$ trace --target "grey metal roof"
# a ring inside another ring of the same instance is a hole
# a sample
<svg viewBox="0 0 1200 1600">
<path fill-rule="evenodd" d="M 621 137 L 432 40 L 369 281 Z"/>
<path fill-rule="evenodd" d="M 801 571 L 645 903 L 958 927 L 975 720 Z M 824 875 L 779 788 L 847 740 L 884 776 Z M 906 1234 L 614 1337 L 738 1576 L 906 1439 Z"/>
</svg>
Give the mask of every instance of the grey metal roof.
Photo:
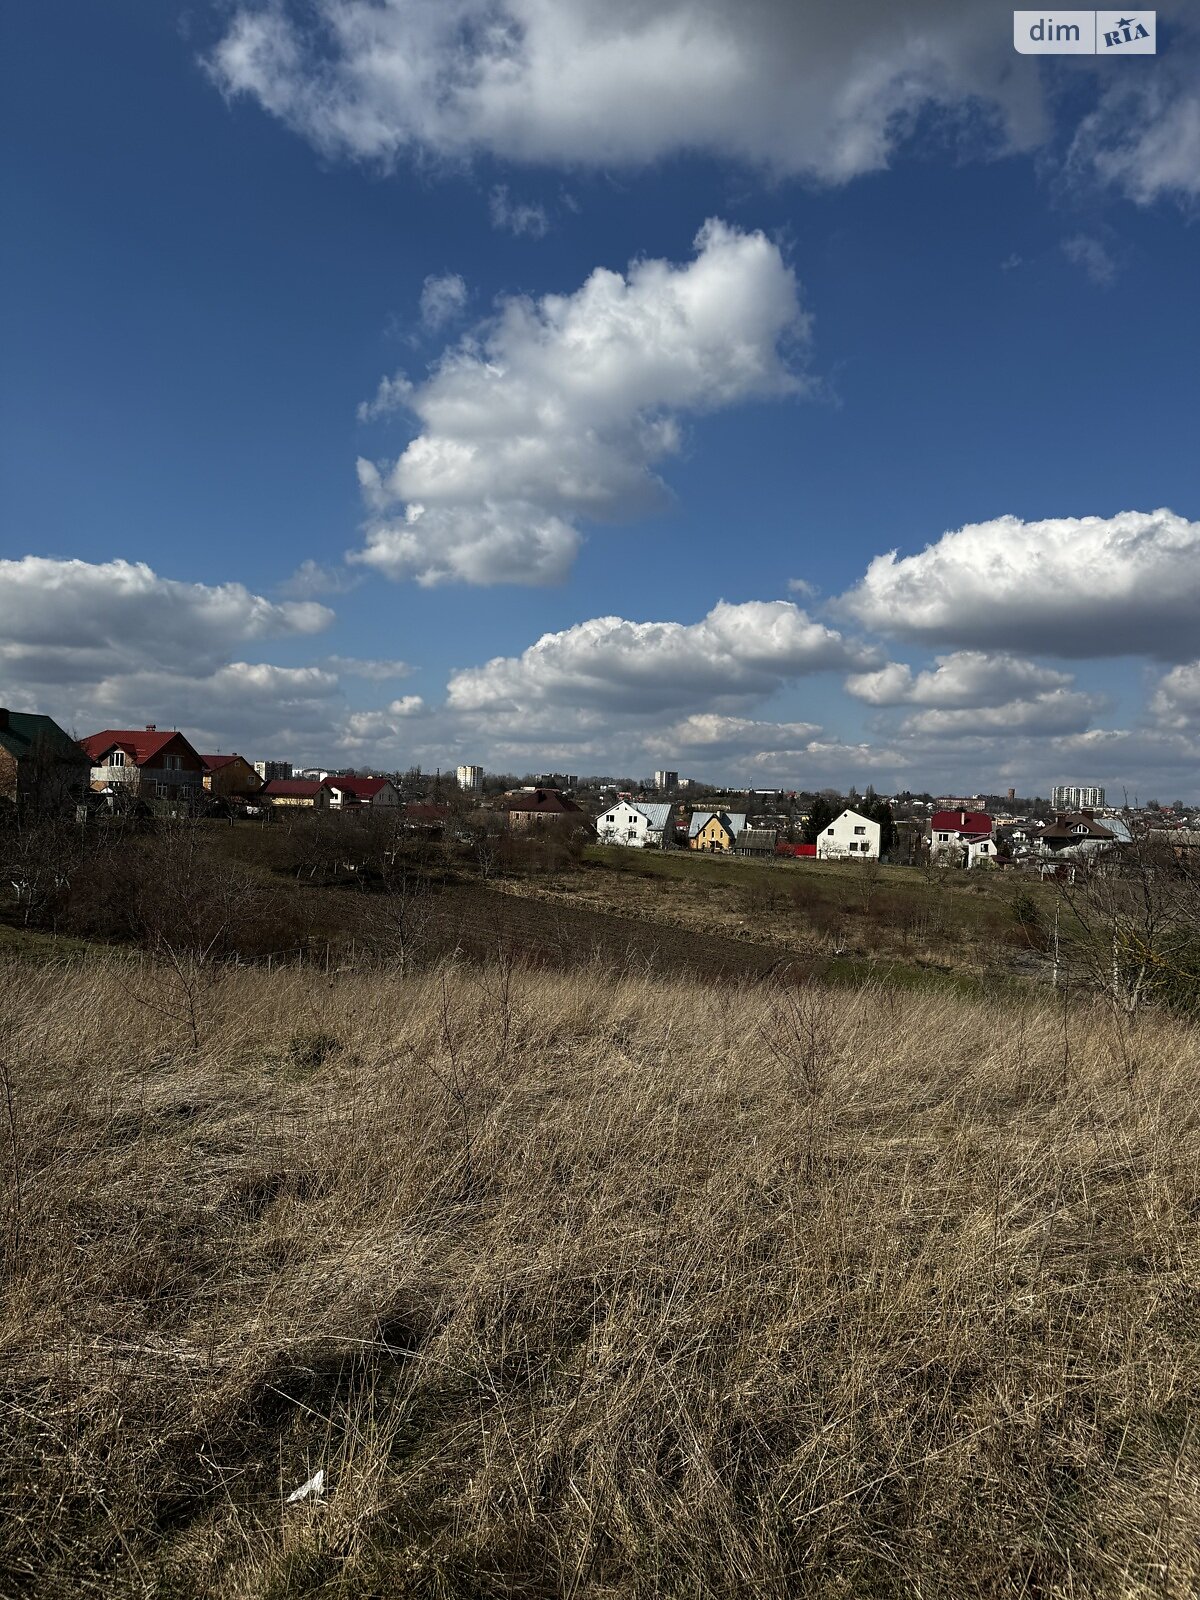
<svg viewBox="0 0 1200 1600">
<path fill-rule="evenodd" d="M 735 837 L 743 831 L 746 825 L 746 814 L 708 811 L 693 812 L 689 826 L 689 838 L 695 838 L 712 816 L 719 816 Z"/>
<path fill-rule="evenodd" d="M 639 803 L 636 808 L 646 816 L 651 828 L 656 831 L 662 831 L 668 827 L 674 811 L 674 806 L 669 803 Z"/>
<path fill-rule="evenodd" d="M 745 829 L 737 836 L 737 845 L 739 849 L 761 849 L 773 852 L 777 837 L 776 829 Z"/>
</svg>

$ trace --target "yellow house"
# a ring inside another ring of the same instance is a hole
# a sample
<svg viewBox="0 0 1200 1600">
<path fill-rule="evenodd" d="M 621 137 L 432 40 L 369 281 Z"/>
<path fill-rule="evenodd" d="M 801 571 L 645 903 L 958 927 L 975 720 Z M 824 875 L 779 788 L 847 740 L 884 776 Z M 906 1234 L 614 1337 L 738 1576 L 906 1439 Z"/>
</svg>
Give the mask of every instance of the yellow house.
<svg viewBox="0 0 1200 1600">
<path fill-rule="evenodd" d="M 255 794 L 264 787 L 264 781 L 243 757 L 235 753 L 230 755 L 212 754 L 200 754 L 204 767 L 202 782 L 204 790 L 217 798 L 233 795 L 248 795 Z"/>
<path fill-rule="evenodd" d="M 689 830 L 689 845 L 690 849 L 720 853 L 727 853 L 733 850 L 735 841 L 745 824 L 745 816 L 722 812 L 712 813 L 694 813 Z"/>
</svg>

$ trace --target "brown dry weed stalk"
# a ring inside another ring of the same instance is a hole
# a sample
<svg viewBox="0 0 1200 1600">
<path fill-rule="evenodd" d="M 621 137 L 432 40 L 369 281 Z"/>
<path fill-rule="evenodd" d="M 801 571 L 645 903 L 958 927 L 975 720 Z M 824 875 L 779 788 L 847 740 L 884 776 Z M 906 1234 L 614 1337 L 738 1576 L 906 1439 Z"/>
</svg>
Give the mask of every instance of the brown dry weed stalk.
<svg viewBox="0 0 1200 1600">
<path fill-rule="evenodd" d="M 993 1006 L 946 995 L 719 987 L 600 973 L 468 969 L 336 976 L 242 968 L 213 975 L 199 1049 L 162 1013 L 134 1001 L 118 967 L 97 958 L 71 968 L 0 970 L 5 1069 L 5 1278 L 0 1340 L 0 1593 L 16 1596 L 668 1596 L 1185 1597 L 1200 1587 L 1200 1323 L 1200 1032 L 1164 1018 L 1140 1018 L 1136 1076 L 1104 1010 L 1072 1012 L 1069 1074 L 1063 1078 L 1061 1009 L 1037 1000 Z M 326 1495 L 284 1504 L 321 1467 Z"/>
</svg>

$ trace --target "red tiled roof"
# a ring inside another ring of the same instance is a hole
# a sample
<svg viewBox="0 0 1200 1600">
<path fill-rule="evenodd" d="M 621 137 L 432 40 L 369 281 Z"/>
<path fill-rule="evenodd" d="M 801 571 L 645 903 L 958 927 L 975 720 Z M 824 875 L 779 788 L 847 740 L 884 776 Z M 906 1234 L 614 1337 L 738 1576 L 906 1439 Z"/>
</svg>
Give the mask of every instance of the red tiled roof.
<svg viewBox="0 0 1200 1600">
<path fill-rule="evenodd" d="M 933 812 L 931 819 L 931 831 L 956 832 L 963 835 L 990 835 L 993 830 L 993 819 L 985 812 L 956 809 Z"/>
<path fill-rule="evenodd" d="M 522 812 L 547 813 L 580 812 L 582 808 L 557 790 L 540 788 L 504 797 L 500 804 L 504 810 Z"/>
<path fill-rule="evenodd" d="M 160 730 L 146 728 L 139 730 L 105 730 L 78 741 L 95 764 L 100 764 L 100 758 L 114 747 L 119 746 L 140 766 L 150 760 L 174 740 L 179 739 L 190 749 L 190 745 L 177 730 Z"/>
<path fill-rule="evenodd" d="M 240 758 L 236 753 L 232 754 L 201 754 L 200 758 L 207 770 L 212 771 L 221 770 Z"/>
<path fill-rule="evenodd" d="M 330 789 L 335 789 L 360 799 L 371 799 L 390 783 L 389 779 L 378 777 L 353 777 L 331 776 L 323 780 L 323 786 Z"/>
<path fill-rule="evenodd" d="M 322 790 L 323 785 L 315 780 L 287 779 L 289 780 L 276 779 L 267 783 L 262 792 L 267 796 L 302 798 L 311 798 Z"/>
<path fill-rule="evenodd" d="M 448 819 L 450 812 L 450 805 L 433 803 L 409 803 L 404 806 L 403 816 L 412 820 L 425 821 L 444 821 Z"/>
</svg>

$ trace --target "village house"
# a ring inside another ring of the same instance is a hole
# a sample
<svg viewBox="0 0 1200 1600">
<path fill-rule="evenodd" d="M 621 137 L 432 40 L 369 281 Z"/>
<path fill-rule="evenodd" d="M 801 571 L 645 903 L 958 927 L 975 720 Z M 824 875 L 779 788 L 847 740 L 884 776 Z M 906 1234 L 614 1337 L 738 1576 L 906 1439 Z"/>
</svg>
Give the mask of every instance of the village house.
<svg viewBox="0 0 1200 1600">
<path fill-rule="evenodd" d="M 526 832 L 550 827 L 567 828 L 586 824 L 586 815 L 578 804 L 556 789 L 537 787 L 514 791 L 504 796 L 497 804 L 497 809 L 506 815 L 508 828 L 512 832 Z"/>
<path fill-rule="evenodd" d="M 930 853 L 932 857 L 943 856 L 947 862 L 958 861 L 965 865 L 969 862 L 970 844 L 993 838 L 994 828 L 993 819 L 985 812 L 959 808 L 952 810 L 935 811 L 930 818 Z"/>
<path fill-rule="evenodd" d="M 689 849 L 717 853 L 732 853 L 738 837 L 746 828 L 746 815 L 742 813 L 697 811 L 692 815 L 689 825 Z"/>
<path fill-rule="evenodd" d="M 205 791 L 216 799 L 257 794 L 263 787 L 263 780 L 254 767 L 237 753 L 226 755 L 201 753 L 203 767 L 202 783 Z"/>
<path fill-rule="evenodd" d="M 316 780 L 296 779 L 278 779 L 268 782 L 259 793 L 271 802 L 272 807 L 321 809 L 327 809 L 330 802 L 329 790 Z"/>
<path fill-rule="evenodd" d="M 1075 857 L 1091 856 L 1131 840 L 1129 829 L 1120 818 L 1110 818 L 1101 824 L 1089 809 L 1076 813 L 1058 813 L 1053 821 L 1042 830 L 1039 843 L 1042 854 L 1047 855 Z"/>
<path fill-rule="evenodd" d="M 80 741 L 91 762 L 91 786 L 94 791 L 112 796 L 123 793 L 145 800 L 153 799 L 193 803 L 202 792 L 204 765 L 201 756 L 178 730 L 159 731 L 155 724 L 147 724 L 143 730 L 105 730 Z"/>
<path fill-rule="evenodd" d="M 40 810 L 56 810 L 79 801 L 87 791 L 90 773 L 90 759 L 86 752 L 48 716 L 12 711 L 0 706 L 0 800 Z"/>
<path fill-rule="evenodd" d="M 361 806 L 376 808 L 397 807 L 400 803 L 400 794 L 391 780 L 383 777 L 356 777 L 329 775 L 324 778 L 323 785 L 328 790 L 330 809 L 343 810 Z"/>
<path fill-rule="evenodd" d="M 997 840 L 993 837 L 972 839 L 966 842 L 965 865 L 967 869 L 982 867 L 995 867 L 999 857 L 999 848 Z"/>
<path fill-rule="evenodd" d="M 668 803 L 635 802 L 623 800 L 612 806 L 596 819 L 598 842 L 624 845 L 637 848 L 666 848 L 674 839 L 674 807 Z"/>
<path fill-rule="evenodd" d="M 778 836 L 777 830 L 773 828 L 763 828 L 747 827 L 737 837 L 735 844 L 735 851 L 738 855 L 773 858 Z"/>
<path fill-rule="evenodd" d="M 817 841 L 817 859 L 878 859 L 880 855 L 881 824 L 847 808 L 822 832 Z"/>
</svg>

